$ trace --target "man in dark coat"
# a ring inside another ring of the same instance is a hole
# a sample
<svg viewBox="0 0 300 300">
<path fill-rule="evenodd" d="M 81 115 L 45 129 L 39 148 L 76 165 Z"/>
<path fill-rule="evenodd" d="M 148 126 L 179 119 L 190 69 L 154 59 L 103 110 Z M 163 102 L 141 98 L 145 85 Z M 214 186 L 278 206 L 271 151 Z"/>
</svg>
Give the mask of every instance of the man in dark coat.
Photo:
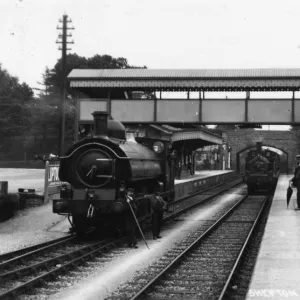
<svg viewBox="0 0 300 300">
<path fill-rule="evenodd" d="M 150 201 L 151 212 L 152 216 L 152 229 L 153 239 L 156 240 L 157 238 L 161 238 L 160 234 L 163 216 L 164 211 L 166 207 L 166 203 L 163 199 L 159 194 L 160 193 L 155 193 L 154 195 L 150 195 L 146 196 Z"/>
<path fill-rule="evenodd" d="M 130 205 L 135 215 L 136 216 L 137 216 L 138 206 L 134 196 L 134 190 L 129 188 L 127 192 L 126 200 L 127 200 L 128 205 L 128 209 L 125 216 L 125 221 L 126 231 L 128 238 L 127 242 L 129 247 L 132 248 L 138 248 L 136 240 L 136 228 L 137 226 L 136 221 L 129 206 Z"/>
<path fill-rule="evenodd" d="M 296 156 L 297 166 L 295 170 L 294 175 L 294 176 L 291 181 L 292 181 L 293 185 L 297 188 L 297 208 L 294 210 L 300 210 L 300 155 L 298 155 Z"/>
</svg>

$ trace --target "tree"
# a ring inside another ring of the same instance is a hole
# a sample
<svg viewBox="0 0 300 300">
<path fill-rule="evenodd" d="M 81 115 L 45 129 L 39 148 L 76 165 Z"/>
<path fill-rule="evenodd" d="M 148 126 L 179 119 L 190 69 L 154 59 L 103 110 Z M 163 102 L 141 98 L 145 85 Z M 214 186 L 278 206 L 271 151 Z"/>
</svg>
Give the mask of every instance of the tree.
<svg viewBox="0 0 300 300">
<path fill-rule="evenodd" d="M 127 59 L 122 57 L 116 58 L 111 57 L 113 56 L 107 55 L 99 55 L 97 54 L 90 58 L 81 57 L 76 54 L 68 54 L 66 59 L 67 63 L 66 70 L 66 74 L 68 74 L 74 69 L 117 69 L 140 68 L 146 68 L 146 66 L 140 67 L 129 65 Z M 59 93 L 63 81 L 61 63 L 61 59 L 59 59 L 50 73 L 49 82 L 53 87 L 56 93 Z M 72 91 L 68 90 L 69 94 Z"/>
<path fill-rule="evenodd" d="M 31 103 L 33 99 L 33 92 L 31 88 L 25 83 L 20 84 L 18 78 L 10 75 L 0 64 L 0 136 L 9 135 L 18 133 L 23 132 L 26 128 L 28 124 L 28 110 Z"/>
<path fill-rule="evenodd" d="M 61 59 L 58 59 L 57 62 L 53 68 L 46 68 L 42 75 L 42 79 L 39 83 L 41 87 L 35 89 L 39 91 L 39 93 L 35 107 L 32 111 L 32 134 L 42 136 L 43 140 L 47 140 L 54 135 L 58 137 L 60 114 L 59 110 L 61 98 L 61 85 L 63 81 L 61 63 Z M 91 58 L 87 58 L 74 54 L 68 54 L 67 57 L 66 74 L 69 74 L 74 68 L 83 69 L 97 69 L 110 68 L 118 69 L 133 68 L 133 66 L 129 65 L 127 59 L 123 58 L 115 58 L 109 55 L 95 55 Z M 66 122 L 66 139 L 72 140 L 74 136 L 74 128 L 75 104 L 72 95 L 73 91 L 68 89 L 65 102 L 66 104 L 65 110 Z"/>
</svg>

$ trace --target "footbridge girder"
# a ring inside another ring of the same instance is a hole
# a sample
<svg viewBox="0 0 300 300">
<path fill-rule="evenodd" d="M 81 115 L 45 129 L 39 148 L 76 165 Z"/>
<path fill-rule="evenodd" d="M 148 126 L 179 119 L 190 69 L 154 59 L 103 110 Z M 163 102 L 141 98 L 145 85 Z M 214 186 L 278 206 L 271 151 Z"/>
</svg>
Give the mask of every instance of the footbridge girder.
<svg viewBox="0 0 300 300">
<path fill-rule="evenodd" d="M 224 124 L 300 124 L 300 98 L 295 98 L 295 92 L 300 90 L 300 69 L 227 69 L 173 70 L 127 69 L 93 70 L 85 69 L 74 69 L 68 76 L 70 86 L 75 92 L 78 105 L 78 122 L 92 122 L 91 112 L 97 110 L 106 110 L 115 118 L 125 123 L 162 124 Z M 189 95 L 186 99 L 164 99 L 153 97 L 144 97 L 136 98 L 127 96 L 135 91 L 153 92 L 162 91 L 186 91 L 187 95 L 194 90 L 200 93 L 198 99 L 189 99 Z M 213 91 L 246 91 L 246 97 L 242 99 L 207 99 L 204 93 Z M 291 91 L 291 97 L 279 99 L 272 98 L 252 99 L 250 93 L 254 91 L 270 91 L 274 92 L 285 91 Z"/>
</svg>

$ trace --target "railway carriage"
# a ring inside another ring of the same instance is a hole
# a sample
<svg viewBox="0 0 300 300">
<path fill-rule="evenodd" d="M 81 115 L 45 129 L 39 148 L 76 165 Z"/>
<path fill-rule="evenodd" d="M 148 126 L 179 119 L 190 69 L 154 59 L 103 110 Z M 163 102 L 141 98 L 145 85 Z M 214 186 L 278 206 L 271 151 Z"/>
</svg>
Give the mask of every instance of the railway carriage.
<svg viewBox="0 0 300 300">
<path fill-rule="evenodd" d="M 150 216 L 150 203 L 145 196 L 159 191 L 168 203 L 174 201 L 174 159 L 170 142 L 161 140 L 146 138 L 140 138 L 136 141 L 133 135 L 126 137 L 125 127 L 119 122 L 111 118 L 107 112 L 94 112 L 94 135 L 84 139 L 73 145 L 60 160 L 59 177 L 61 181 L 69 183 L 61 190 L 61 198 L 53 201 L 53 213 L 66 214 L 73 217 L 71 223 L 77 232 L 84 232 L 91 226 L 101 228 L 123 227 L 123 218 L 128 208 L 126 201 L 126 193 L 129 188 L 134 189 L 136 198 L 138 202 L 138 217 L 142 219 Z"/>
</svg>

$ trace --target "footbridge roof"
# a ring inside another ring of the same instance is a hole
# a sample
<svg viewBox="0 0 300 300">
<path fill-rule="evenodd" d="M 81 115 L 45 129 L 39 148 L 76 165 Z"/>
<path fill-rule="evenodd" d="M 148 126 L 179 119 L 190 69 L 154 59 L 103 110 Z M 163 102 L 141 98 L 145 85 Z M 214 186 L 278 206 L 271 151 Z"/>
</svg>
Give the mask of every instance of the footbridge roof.
<svg viewBox="0 0 300 300">
<path fill-rule="evenodd" d="M 67 77 L 70 82 L 70 86 L 74 88 L 112 88 L 135 89 L 183 90 L 232 91 L 243 91 L 247 90 L 256 91 L 272 90 L 272 91 L 295 90 L 300 90 L 300 69 L 296 68 L 270 68 L 266 69 L 260 68 L 258 69 L 73 69 Z"/>
</svg>

